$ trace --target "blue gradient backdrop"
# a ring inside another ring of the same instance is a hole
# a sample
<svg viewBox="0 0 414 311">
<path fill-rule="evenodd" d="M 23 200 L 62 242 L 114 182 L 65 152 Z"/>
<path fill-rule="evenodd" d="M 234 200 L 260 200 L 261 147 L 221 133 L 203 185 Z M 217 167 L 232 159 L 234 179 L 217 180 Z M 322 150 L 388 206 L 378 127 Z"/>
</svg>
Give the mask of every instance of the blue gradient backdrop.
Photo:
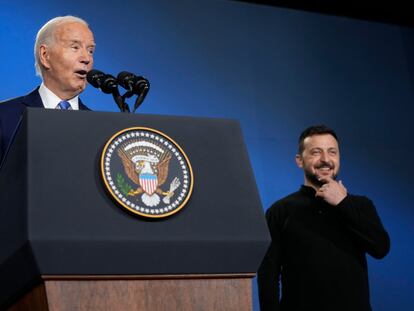
<svg viewBox="0 0 414 311">
<path fill-rule="evenodd" d="M 1 41 L 0 99 L 6 99 L 27 93 L 40 83 L 33 70 L 33 43 L 37 31 L 48 19 L 60 15 L 72 14 L 86 19 L 94 31 L 97 44 L 95 68 L 114 74 L 125 69 L 145 76 L 151 81 L 151 90 L 140 110 L 142 113 L 232 118 L 240 120 L 264 209 L 277 199 L 297 189 L 302 182 L 302 173 L 294 164 L 297 137 L 303 128 L 313 123 L 325 123 L 335 128 L 342 139 L 342 179 L 350 192 L 367 195 L 374 201 L 392 240 L 391 253 L 382 261 L 368 258 L 373 309 L 378 311 L 399 310 L 414 310 L 414 256 L 413 165 L 414 152 L 412 137 L 414 133 L 414 30 L 397 26 L 222 0 L 158 0 L 105 2 L 96 0 L 82 1 L 8 1 L 0 0 L 0 37 Z M 85 103 L 95 110 L 116 111 L 112 98 L 90 87 L 81 95 Z M 255 287 L 254 308 L 258 310 Z"/>
</svg>

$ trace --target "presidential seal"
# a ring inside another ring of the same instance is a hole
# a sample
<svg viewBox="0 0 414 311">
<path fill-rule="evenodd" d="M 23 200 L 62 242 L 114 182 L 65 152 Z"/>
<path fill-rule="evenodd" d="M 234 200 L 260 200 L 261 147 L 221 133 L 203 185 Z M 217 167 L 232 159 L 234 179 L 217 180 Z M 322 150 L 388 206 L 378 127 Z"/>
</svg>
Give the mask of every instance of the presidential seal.
<svg viewBox="0 0 414 311">
<path fill-rule="evenodd" d="M 191 196 L 193 185 L 193 173 L 189 160 L 180 146 L 168 136 L 161 132 L 153 129 L 141 127 L 135 127 L 122 130 L 109 139 L 104 148 L 101 159 L 101 174 L 107 189 L 112 196 L 121 206 L 134 213 L 145 217 L 156 218 L 166 217 L 175 213 L 183 208 Z"/>
</svg>

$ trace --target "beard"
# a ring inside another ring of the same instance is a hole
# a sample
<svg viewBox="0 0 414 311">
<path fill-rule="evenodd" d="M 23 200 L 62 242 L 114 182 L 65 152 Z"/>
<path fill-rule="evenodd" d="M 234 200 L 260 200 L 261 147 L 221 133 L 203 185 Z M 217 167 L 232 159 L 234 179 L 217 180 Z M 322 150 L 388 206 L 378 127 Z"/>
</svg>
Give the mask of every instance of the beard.
<svg viewBox="0 0 414 311">
<path fill-rule="evenodd" d="M 310 183 L 319 188 L 320 187 L 327 182 L 324 181 L 320 181 L 319 179 L 324 176 L 320 176 L 312 171 L 312 170 L 308 168 L 304 168 L 304 173 L 306 178 Z M 338 179 L 337 178 L 338 174 L 339 173 L 334 171 L 335 166 L 332 164 L 325 162 L 321 163 L 315 167 L 315 169 L 319 169 L 325 167 L 329 167 L 333 172 L 331 176 L 330 177 L 334 180 Z"/>
</svg>

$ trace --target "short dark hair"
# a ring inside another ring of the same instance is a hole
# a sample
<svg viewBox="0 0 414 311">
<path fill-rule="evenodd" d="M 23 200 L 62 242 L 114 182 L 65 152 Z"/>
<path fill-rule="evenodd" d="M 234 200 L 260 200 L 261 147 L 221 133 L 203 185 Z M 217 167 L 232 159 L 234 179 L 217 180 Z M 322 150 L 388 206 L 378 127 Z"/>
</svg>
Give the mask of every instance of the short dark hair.
<svg viewBox="0 0 414 311">
<path fill-rule="evenodd" d="M 338 138 L 334 130 L 324 125 L 314 125 L 307 128 L 303 131 L 299 137 L 299 143 L 298 154 L 301 155 L 304 149 L 304 140 L 308 137 L 316 135 L 330 134 L 337 140 L 338 144 L 339 142 Z"/>
</svg>

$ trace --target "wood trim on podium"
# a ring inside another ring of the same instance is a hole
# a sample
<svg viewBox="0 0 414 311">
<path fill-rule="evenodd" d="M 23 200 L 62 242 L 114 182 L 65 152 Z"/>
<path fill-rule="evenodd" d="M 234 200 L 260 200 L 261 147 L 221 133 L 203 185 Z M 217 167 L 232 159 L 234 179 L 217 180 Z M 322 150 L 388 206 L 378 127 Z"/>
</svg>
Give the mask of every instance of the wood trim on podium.
<svg viewBox="0 0 414 311">
<path fill-rule="evenodd" d="M 43 282 L 26 294 L 7 311 L 101 311 L 118 310 L 161 311 L 168 310 L 191 311 L 195 310 L 200 311 L 248 311 L 252 310 L 252 295 L 251 280 L 256 274 L 228 274 L 224 275 L 167 275 L 125 276 L 42 276 Z"/>
</svg>

